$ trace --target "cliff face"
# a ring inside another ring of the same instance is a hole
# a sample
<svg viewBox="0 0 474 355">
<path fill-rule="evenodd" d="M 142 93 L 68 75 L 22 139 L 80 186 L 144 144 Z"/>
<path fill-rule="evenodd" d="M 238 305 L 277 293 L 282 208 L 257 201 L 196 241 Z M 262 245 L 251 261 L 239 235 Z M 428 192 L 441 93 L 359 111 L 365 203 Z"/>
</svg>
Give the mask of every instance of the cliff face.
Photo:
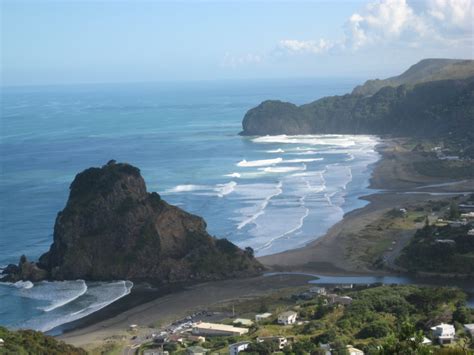
<svg viewBox="0 0 474 355">
<path fill-rule="evenodd" d="M 146 279 L 162 282 L 176 282 L 194 280 L 208 280 L 247 276 L 257 274 L 262 270 L 261 265 L 254 259 L 251 251 L 243 251 L 225 239 L 216 239 L 207 234 L 205 221 L 199 217 L 188 213 L 163 201 L 157 193 L 147 193 L 145 183 L 138 169 L 128 164 L 119 164 L 112 161 L 100 168 L 90 168 L 77 175 L 70 187 L 70 195 L 66 207 L 58 214 L 54 229 L 54 241 L 49 251 L 41 256 L 37 266 L 47 272 L 48 278 L 57 280 L 70 279 L 102 280 L 125 279 L 135 280 Z M 20 273 L 18 278 L 26 278 Z"/>
<path fill-rule="evenodd" d="M 472 128 L 474 124 L 474 77 L 462 80 L 446 80 L 434 81 L 418 84 L 413 87 L 402 85 L 397 87 L 385 86 L 370 97 L 351 94 L 323 98 L 309 104 L 298 106 L 288 103 L 267 101 L 248 111 L 243 120 L 243 135 L 308 134 L 385 134 L 412 136 L 442 136 L 448 134 L 465 137 L 474 135 Z"/>
</svg>

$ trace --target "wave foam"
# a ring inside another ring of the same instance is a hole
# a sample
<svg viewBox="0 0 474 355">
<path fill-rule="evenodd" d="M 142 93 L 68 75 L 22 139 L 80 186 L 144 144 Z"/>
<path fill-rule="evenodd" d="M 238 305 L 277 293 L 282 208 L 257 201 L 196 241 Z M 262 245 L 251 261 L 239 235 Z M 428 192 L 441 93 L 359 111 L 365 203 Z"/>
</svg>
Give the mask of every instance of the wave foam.
<svg viewBox="0 0 474 355">
<path fill-rule="evenodd" d="M 281 163 L 283 160 L 280 156 L 279 158 L 262 160 L 249 161 L 245 160 L 245 159 L 236 164 L 237 166 L 242 167 L 259 167 L 272 165 Z"/>
<path fill-rule="evenodd" d="M 256 219 L 265 213 L 265 210 L 269 203 L 271 199 L 279 195 L 283 192 L 282 187 L 282 183 L 283 182 L 279 181 L 276 187 L 276 191 L 274 193 L 267 196 L 262 203 L 256 213 L 255 213 L 248 218 L 243 221 L 239 224 L 238 223 L 237 229 L 239 230 L 243 228 L 250 223 L 254 223 Z"/>
<path fill-rule="evenodd" d="M 234 172 L 234 173 L 223 175 L 226 177 L 236 178 L 240 178 L 241 176 L 241 174 L 237 172 Z"/>
<path fill-rule="evenodd" d="M 265 151 L 268 153 L 284 153 L 285 151 L 283 149 L 279 148 L 278 149 Z"/>
<path fill-rule="evenodd" d="M 220 184 L 216 186 L 215 191 L 217 192 L 218 196 L 218 197 L 222 197 L 231 193 L 232 193 L 237 185 L 237 183 L 233 181 L 230 182 L 226 184 Z"/>
<path fill-rule="evenodd" d="M 258 169 L 267 173 L 284 173 L 298 171 L 302 171 L 306 170 L 306 166 L 304 163 L 303 166 L 299 167 L 290 167 L 286 166 L 276 167 L 272 167 L 260 168 Z"/>
</svg>

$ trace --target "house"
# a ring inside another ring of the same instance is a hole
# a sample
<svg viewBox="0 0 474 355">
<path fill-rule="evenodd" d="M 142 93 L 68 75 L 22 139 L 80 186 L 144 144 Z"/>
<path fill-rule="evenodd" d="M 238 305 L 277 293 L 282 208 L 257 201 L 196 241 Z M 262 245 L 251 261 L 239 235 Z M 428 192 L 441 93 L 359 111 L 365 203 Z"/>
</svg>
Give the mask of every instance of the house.
<svg viewBox="0 0 474 355">
<path fill-rule="evenodd" d="M 325 287 L 320 287 L 316 286 L 309 289 L 309 292 L 312 293 L 319 295 L 326 295 L 327 292 Z"/>
<path fill-rule="evenodd" d="M 0 339 L 0 347 L 3 347 L 4 345 L 4 341 L 1 337 Z"/>
<path fill-rule="evenodd" d="M 349 355 L 364 355 L 364 352 L 362 350 L 355 348 L 351 345 L 347 345 L 347 350 Z"/>
<path fill-rule="evenodd" d="M 293 324 L 296 322 L 297 314 L 296 312 L 292 311 L 288 311 L 286 312 L 280 313 L 278 316 L 278 324 L 289 325 L 289 324 Z"/>
<path fill-rule="evenodd" d="M 350 305 L 352 302 L 353 301 L 351 297 L 347 296 L 340 296 L 336 294 L 328 294 L 327 297 L 329 304 L 344 305 Z"/>
<path fill-rule="evenodd" d="M 238 318 L 233 321 L 233 324 L 241 324 L 243 326 L 249 327 L 253 325 L 253 321 L 249 319 L 239 318 Z"/>
<path fill-rule="evenodd" d="M 470 324 L 464 324 L 464 328 L 466 332 L 468 332 L 471 336 L 472 337 L 474 338 L 474 323 Z"/>
<path fill-rule="evenodd" d="M 222 336 L 240 336 L 249 332 L 247 328 L 241 328 L 223 324 L 211 323 L 202 322 L 198 322 L 193 325 L 192 333 L 195 335 Z"/>
<path fill-rule="evenodd" d="M 272 316 L 272 314 L 267 312 L 266 313 L 258 314 L 255 315 L 255 321 L 257 322 L 265 320 Z"/>
<path fill-rule="evenodd" d="M 138 329 L 138 325 L 136 324 L 133 324 L 129 325 L 129 330 L 132 331 L 136 331 Z"/>
<path fill-rule="evenodd" d="M 205 355 L 209 350 L 199 346 L 191 346 L 186 349 L 186 354 L 193 355 Z"/>
<path fill-rule="evenodd" d="M 441 324 L 431 328 L 434 339 L 435 339 L 439 342 L 438 343 L 442 345 L 451 343 L 454 339 L 455 335 L 455 329 L 453 325 L 449 324 L 441 323 Z"/>
<path fill-rule="evenodd" d="M 474 236 L 474 229 L 470 229 L 467 233 L 468 236 Z"/>
<path fill-rule="evenodd" d="M 474 219 L 474 212 L 471 211 L 471 212 L 466 213 L 462 213 L 460 216 L 461 219 L 465 219 L 472 220 Z"/>
<path fill-rule="evenodd" d="M 266 337 L 258 337 L 257 340 L 258 343 L 270 342 L 278 344 L 277 345 L 279 350 L 281 350 L 287 345 L 288 341 L 285 337 L 275 336 L 268 336 Z"/>
<path fill-rule="evenodd" d="M 236 355 L 240 352 L 247 349 L 248 347 L 251 343 L 247 341 L 244 341 L 240 342 L 229 345 L 228 350 L 229 348 L 229 355 Z"/>
</svg>

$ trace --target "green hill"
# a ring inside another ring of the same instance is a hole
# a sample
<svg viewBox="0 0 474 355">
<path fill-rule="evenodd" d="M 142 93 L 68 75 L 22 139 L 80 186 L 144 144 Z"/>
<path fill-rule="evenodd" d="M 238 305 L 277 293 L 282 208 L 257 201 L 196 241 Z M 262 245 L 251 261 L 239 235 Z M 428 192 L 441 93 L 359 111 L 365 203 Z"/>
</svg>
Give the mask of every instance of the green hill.
<svg viewBox="0 0 474 355">
<path fill-rule="evenodd" d="M 369 92 L 368 87 L 375 88 L 372 84 L 356 88 L 357 93 L 328 97 L 300 106 L 279 101 L 266 101 L 247 112 L 243 120 L 243 135 L 306 134 L 388 134 L 401 136 L 438 137 L 448 136 L 468 140 L 474 139 L 474 69 L 472 77 L 456 78 L 470 74 L 474 65 L 474 61 L 434 60 L 426 60 L 417 64 L 398 77 L 376 82 L 392 83 L 381 88 L 372 95 L 361 95 L 360 92 Z M 446 77 L 451 75 L 457 77 L 453 79 L 428 81 L 428 79 Z M 405 84 L 396 86 L 396 82 L 405 82 Z"/>
<path fill-rule="evenodd" d="M 353 95 L 361 95 L 363 96 L 372 95 L 382 88 L 388 86 L 396 87 L 402 85 L 413 85 L 424 82 L 451 79 L 464 79 L 474 75 L 474 60 L 440 59 L 424 59 L 411 67 L 400 75 L 382 80 L 378 79 L 366 81 L 363 85 L 357 86 L 352 92 Z"/>
</svg>

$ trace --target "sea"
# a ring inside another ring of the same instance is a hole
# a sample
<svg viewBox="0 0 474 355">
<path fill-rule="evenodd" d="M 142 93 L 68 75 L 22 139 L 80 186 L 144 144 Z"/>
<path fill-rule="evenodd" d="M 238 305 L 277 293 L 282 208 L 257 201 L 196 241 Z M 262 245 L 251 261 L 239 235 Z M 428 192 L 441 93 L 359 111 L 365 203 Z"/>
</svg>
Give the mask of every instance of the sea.
<svg viewBox="0 0 474 355">
<path fill-rule="evenodd" d="M 257 257 L 303 246 L 321 236 L 346 213 L 367 204 L 361 197 L 374 191 L 368 188 L 372 169 L 379 156 L 375 149 L 379 141 L 376 136 L 322 135 L 242 137 L 238 133 L 242 130 L 241 122 L 247 110 L 268 99 L 275 99 L 302 104 L 321 97 L 349 92 L 361 80 L 346 78 L 319 78 L 312 79 L 251 80 L 54 86 L 10 87 L 1 88 L 0 155 L 0 267 L 17 262 L 23 253 L 32 261 L 48 250 L 53 238 L 53 227 L 57 213 L 64 208 L 69 192 L 69 186 L 77 173 L 91 166 L 102 166 L 112 159 L 139 167 L 150 192 L 155 190 L 168 202 L 205 218 L 209 233 L 220 238 L 226 238 L 241 247 L 252 247 Z M 109 282 L 89 282 L 74 280 L 62 282 L 38 282 L 0 283 L 0 325 L 16 328 L 26 327 L 46 331 L 93 313 L 130 293 L 134 284 L 126 279 Z"/>
</svg>

